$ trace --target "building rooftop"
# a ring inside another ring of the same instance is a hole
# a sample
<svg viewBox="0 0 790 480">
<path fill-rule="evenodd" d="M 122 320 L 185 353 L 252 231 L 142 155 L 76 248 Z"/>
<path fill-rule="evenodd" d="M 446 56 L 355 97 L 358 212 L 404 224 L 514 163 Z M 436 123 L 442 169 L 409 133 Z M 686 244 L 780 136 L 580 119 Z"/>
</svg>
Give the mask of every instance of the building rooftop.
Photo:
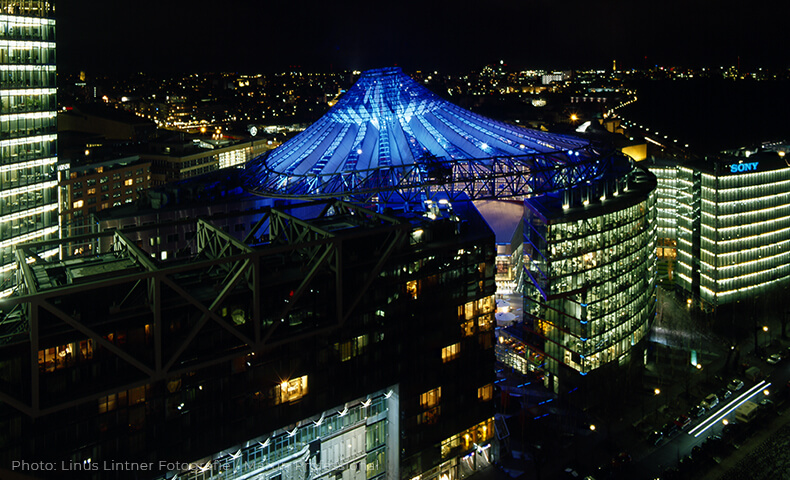
<svg viewBox="0 0 790 480">
<path fill-rule="evenodd" d="M 622 159 L 622 163 L 615 166 L 605 177 L 562 192 L 546 194 L 529 198 L 525 202 L 528 208 L 542 217 L 547 222 L 559 220 L 563 223 L 584 219 L 622 209 L 630 204 L 635 204 L 643 200 L 657 185 L 656 177 L 646 169 L 636 167 L 631 160 Z"/>
</svg>

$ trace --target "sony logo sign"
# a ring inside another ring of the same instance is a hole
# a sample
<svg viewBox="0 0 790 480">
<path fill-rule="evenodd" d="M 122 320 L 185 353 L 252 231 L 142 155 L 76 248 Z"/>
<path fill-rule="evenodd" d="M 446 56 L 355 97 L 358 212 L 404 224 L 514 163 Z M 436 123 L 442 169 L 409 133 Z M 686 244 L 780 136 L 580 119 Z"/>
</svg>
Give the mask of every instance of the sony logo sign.
<svg viewBox="0 0 790 480">
<path fill-rule="evenodd" d="M 731 173 L 736 173 L 752 171 L 756 171 L 758 166 L 759 162 L 754 162 L 750 163 L 731 164 L 730 169 Z"/>
</svg>

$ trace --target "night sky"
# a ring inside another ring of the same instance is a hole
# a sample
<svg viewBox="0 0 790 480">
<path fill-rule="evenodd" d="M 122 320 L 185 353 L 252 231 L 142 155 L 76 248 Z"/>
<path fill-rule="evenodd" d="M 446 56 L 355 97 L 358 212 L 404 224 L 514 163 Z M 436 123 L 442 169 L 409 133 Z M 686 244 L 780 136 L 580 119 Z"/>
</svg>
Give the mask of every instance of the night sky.
<svg viewBox="0 0 790 480">
<path fill-rule="evenodd" d="M 281 71 L 295 65 L 306 71 L 365 69 L 397 64 L 409 70 L 440 69 L 447 72 L 468 70 L 502 60 L 516 68 L 611 68 L 613 58 L 621 68 L 641 68 L 656 64 L 695 67 L 734 65 L 739 59 L 743 69 L 759 66 L 787 68 L 790 64 L 790 35 L 783 24 L 786 18 L 780 1 L 748 2 L 697 0 L 672 0 L 652 3 L 639 0 L 489 0 L 473 2 L 469 0 L 332 1 L 146 0 L 115 2 L 104 0 L 60 1 L 57 6 L 59 72 L 68 74 L 84 70 L 95 75 L 141 71 L 146 73 L 232 71 L 247 73 Z"/>
</svg>

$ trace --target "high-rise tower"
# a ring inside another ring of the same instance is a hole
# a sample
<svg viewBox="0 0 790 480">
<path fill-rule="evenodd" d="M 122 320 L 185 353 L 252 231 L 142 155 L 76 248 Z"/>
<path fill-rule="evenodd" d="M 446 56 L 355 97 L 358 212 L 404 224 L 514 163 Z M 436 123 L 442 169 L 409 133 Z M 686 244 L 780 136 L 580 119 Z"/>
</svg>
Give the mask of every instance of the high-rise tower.
<svg viewBox="0 0 790 480">
<path fill-rule="evenodd" d="M 0 0 L 0 296 L 10 294 L 15 265 L 14 246 L 20 243 L 48 239 L 58 234 L 58 206 L 56 172 L 56 75 L 54 2 L 45 0 Z"/>
</svg>

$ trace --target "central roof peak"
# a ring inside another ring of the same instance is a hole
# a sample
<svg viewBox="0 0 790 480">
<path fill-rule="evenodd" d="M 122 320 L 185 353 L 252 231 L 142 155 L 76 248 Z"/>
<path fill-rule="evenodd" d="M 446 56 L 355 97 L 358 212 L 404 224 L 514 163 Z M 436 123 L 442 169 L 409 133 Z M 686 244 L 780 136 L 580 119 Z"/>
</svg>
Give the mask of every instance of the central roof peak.
<svg viewBox="0 0 790 480">
<path fill-rule="evenodd" d="M 365 71 L 356 83 L 328 113 L 330 117 L 339 122 L 361 122 L 370 121 L 377 130 L 390 124 L 398 128 L 409 123 L 414 115 L 422 115 L 429 109 L 436 108 L 442 100 L 403 73 L 399 66 Z"/>
</svg>

